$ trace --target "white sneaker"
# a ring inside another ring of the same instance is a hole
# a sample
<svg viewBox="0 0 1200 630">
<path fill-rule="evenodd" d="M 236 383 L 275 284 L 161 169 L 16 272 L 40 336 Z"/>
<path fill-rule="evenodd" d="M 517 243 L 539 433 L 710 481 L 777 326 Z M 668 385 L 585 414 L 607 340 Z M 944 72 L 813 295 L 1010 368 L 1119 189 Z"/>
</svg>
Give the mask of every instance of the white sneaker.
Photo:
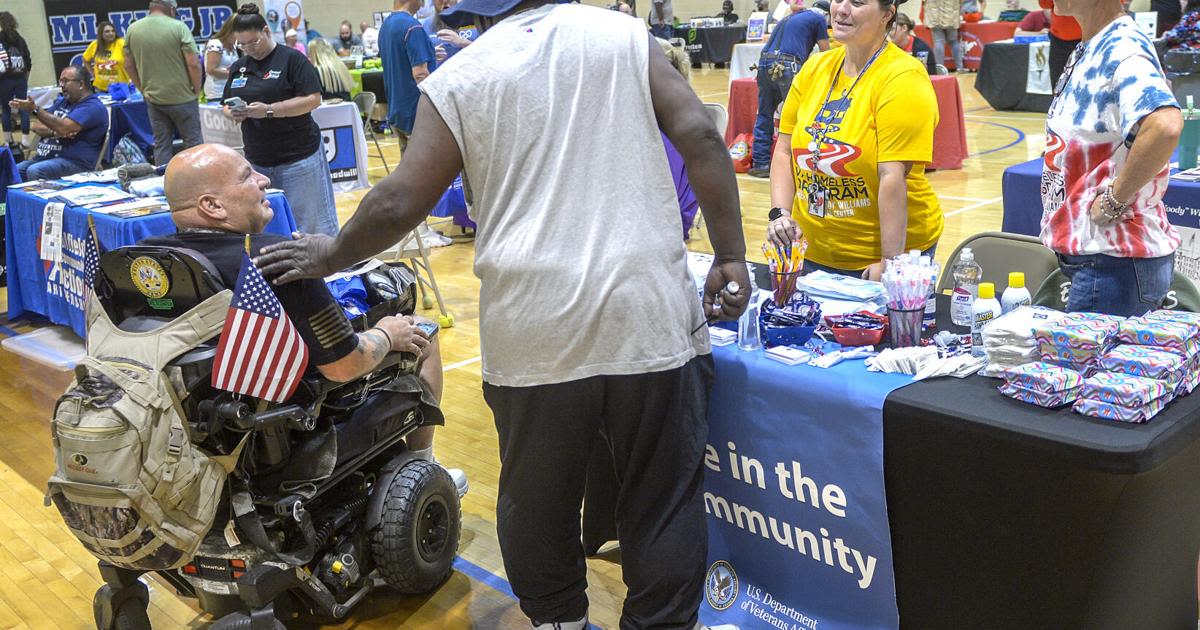
<svg viewBox="0 0 1200 630">
<path fill-rule="evenodd" d="M 585 630 L 588 626 L 588 619 L 586 615 L 581 619 L 576 621 L 560 622 L 554 622 L 542 623 L 532 622 L 534 630 Z"/>
<path fill-rule="evenodd" d="M 452 240 L 449 238 L 431 229 L 427 223 L 422 223 L 417 229 L 425 245 L 430 248 L 434 248 L 448 246 L 452 244 Z"/>
<path fill-rule="evenodd" d="M 461 498 L 469 491 L 469 485 L 466 473 L 462 469 L 452 468 L 445 468 L 453 480 L 457 491 L 458 497 Z"/>
</svg>

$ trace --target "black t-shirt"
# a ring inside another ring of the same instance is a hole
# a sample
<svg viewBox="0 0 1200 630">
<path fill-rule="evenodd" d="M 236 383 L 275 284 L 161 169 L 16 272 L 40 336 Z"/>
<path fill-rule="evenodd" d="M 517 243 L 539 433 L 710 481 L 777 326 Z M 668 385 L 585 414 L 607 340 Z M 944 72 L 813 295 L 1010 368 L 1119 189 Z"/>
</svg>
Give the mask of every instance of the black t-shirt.
<svg viewBox="0 0 1200 630">
<path fill-rule="evenodd" d="M 278 43 L 272 52 L 260 61 L 245 54 L 229 67 L 229 78 L 224 89 L 223 99 L 238 96 L 247 103 L 259 102 L 271 104 L 296 97 L 321 93 L 321 86 L 318 72 L 301 52 Z M 245 154 L 250 163 L 266 167 L 273 167 L 311 157 L 321 146 L 320 130 L 310 114 L 295 117 L 278 117 L 271 119 L 247 119 L 241 124 Z"/>
<path fill-rule="evenodd" d="M 356 349 L 358 343 L 357 338 L 340 305 L 336 302 L 323 281 L 314 279 L 306 279 L 281 285 L 270 284 L 282 306 L 308 347 L 310 354 L 310 364 L 319 366 L 335 362 Z M 241 267 L 244 248 L 244 235 L 226 232 L 185 232 L 145 239 L 139 244 L 152 246 L 188 248 L 204 254 L 219 272 L 226 288 L 235 289 Z M 287 240 L 284 236 L 272 234 L 256 234 L 251 237 L 251 252 L 255 255 L 263 246 Z"/>
<path fill-rule="evenodd" d="M 936 75 L 936 61 L 930 46 L 921 39 L 912 34 L 912 39 L 911 54 L 925 64 L 927 71 L 930 76 Z"/>
</svg>

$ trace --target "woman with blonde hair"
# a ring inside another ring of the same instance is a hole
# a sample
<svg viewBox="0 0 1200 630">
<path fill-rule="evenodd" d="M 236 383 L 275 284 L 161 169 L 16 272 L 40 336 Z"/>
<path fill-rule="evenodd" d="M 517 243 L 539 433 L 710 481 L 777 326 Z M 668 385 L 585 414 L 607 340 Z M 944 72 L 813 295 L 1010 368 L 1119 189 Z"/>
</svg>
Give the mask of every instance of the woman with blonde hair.
<svg viewBox="0 0 1200 630">
<path fill-rule="evenodd" d="M 205 86 L 206 101 L 216 103 L 220 101 L 229 75 L 229 68 L 240 56 L 235 45 L 233 33 L 234 20 L 228 19 L 214 36 L 210 38 L 205 47 L 204 58 L 204 68 L 208 79 Z"/>
<path fill-rule="evenodd" d="M 315 39 L 308 45 L 308 56 L 310 61 L 316 69 L 321 81 L 321 95 L 323 99 L 340 98 L 344 100 L 350 100 L 350 94 L 354 81 L 343 61 L 324 39 Z"/>
</svg>

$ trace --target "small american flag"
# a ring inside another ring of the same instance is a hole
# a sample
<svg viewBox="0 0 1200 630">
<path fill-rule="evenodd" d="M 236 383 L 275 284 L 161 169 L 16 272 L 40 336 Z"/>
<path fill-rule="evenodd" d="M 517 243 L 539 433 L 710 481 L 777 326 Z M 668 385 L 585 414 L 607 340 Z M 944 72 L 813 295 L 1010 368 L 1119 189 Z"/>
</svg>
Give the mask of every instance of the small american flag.
<svg viewBox="0 0 1200 630">
<path fill-rule="evenodd" d="M 89 229 L 89 238 L 86 239 L 83 264 L 84 264 L 85 286 L 85 291 L 91 291 L 95 278 L 99 270 L 100 264 L 99 258 L 100 254 L 99 247 L 94 229 Z"/>
<path fill-rule="evenodd" d="M 308 364 L 308 349 L 274 293 L 248 255 L 244 254 L 237 283 L 219 343 L 213 368 L 212 387 L 273 402 L 282 402 L 291 397 Z"/>
</svg>

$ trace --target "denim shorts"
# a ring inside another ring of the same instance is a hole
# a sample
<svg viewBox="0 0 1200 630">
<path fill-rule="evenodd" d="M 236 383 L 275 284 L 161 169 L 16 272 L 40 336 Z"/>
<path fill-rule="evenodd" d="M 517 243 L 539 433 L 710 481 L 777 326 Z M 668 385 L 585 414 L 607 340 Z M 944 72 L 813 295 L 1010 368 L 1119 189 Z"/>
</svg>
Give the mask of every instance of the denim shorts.
<svg viewBox="0 0 1200 630">
<path fill-rule="evenodd" d="M 1072 281 L 1066 306 L 1068 312 L 1093 312 L 1128 317 L 1141 315 L 1160 306 L 1169 291 L 1173 277 L 1174 252 L 1165 256 L 1154 258 L 1123 258 L 1099 254 L 1078 256 L 1058 254 L 1059 268 Z"/>
<path fill-rule="evenodd" d="M 312 156 L 292 162 L 270 167 L 254 165 L 254 169 L 271 179 L 272 186 L 283 190 L 291 207 L 299 232 L 336 236 L 339 229 L 330 171 L 324 150 L 319 148 Z"/>
</svg>

